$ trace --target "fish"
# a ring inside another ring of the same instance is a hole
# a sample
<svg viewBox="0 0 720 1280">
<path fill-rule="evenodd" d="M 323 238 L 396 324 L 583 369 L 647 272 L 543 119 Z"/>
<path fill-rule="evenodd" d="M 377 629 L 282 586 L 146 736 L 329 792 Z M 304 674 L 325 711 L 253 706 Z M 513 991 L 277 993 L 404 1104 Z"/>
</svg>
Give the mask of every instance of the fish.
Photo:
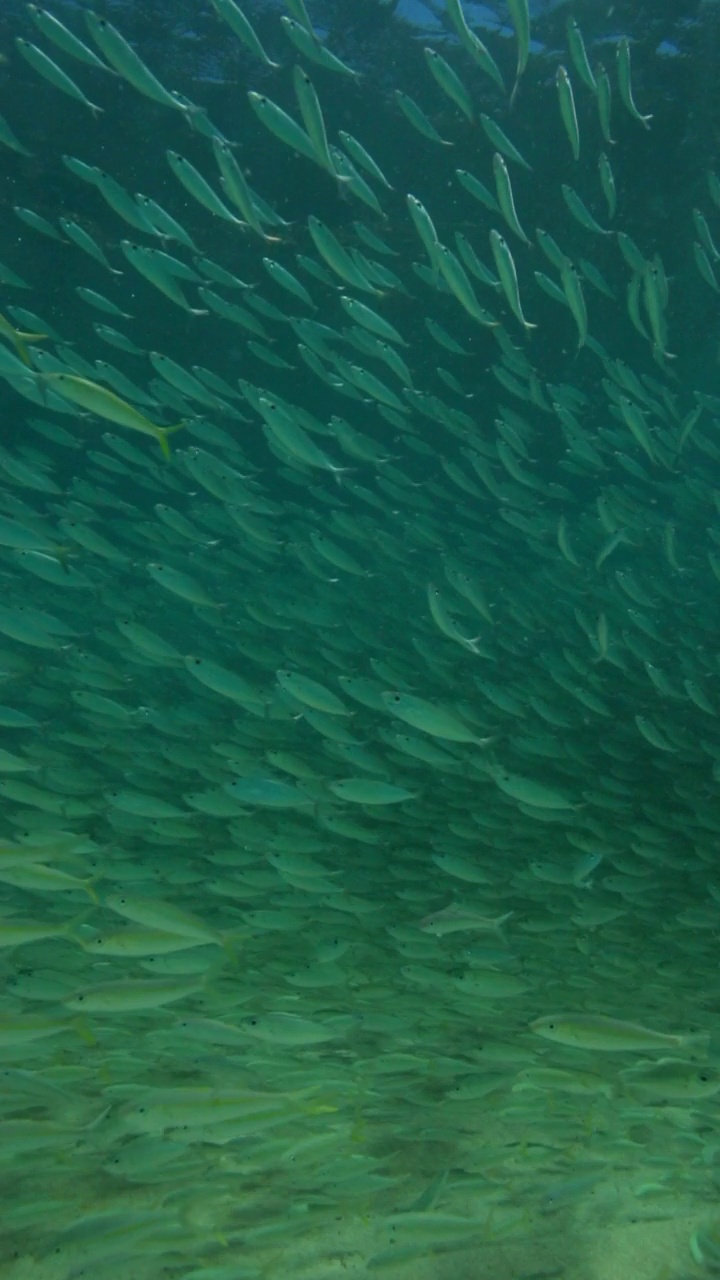
<svg viewBox="0 0 720 1280">
<path fill-rule="evenodd" d="M 314 142 L 302 127 L 286 112 L 278 105 L 264 95 L 259 94 L 255 91 L 249 91 L 248 96 L 251 107 L 262 124 L 281 141 L 296 152 L 303 155 L 323 168 L 327 167 L 325 160 L 318 152 Z M 334 167 L 331 160 L 331 175 L 336 177 Z"/>
<path fill-rule="evenodd" d="M 198 991 L 202 985 L 194 979 L 184 980 L 166 979 L 123 979 L 101 983 L 78 989 L 62 1001 L 67 1008 L 85 1013 L 126 1015 L 131 1012 L 155 1009 L 182 999 Z"/>
<path fill-rule="evenodd" d="M 513 915 L 512 911 L 495 918 L 485 916 L 470 908 L 464 908 L 457 904 L 452 904 L 446 908 L 430 915 L 418 922 L 418 928 L 437 937 L 442 937 L 459 932 L 471 931 L 475 932 L 496 934 L 503 941 L 502 925 Z"/>
<path fill-rule="evenodd" d="M 121 33 L 106 19 L 97 15 L 90 10 L 85 10 L 85 19 L 91 36 L 98 46 L 110 65 L 123 78 L 142 94 L 167 107 L 185 112 L 189 109 L 176 97 L 167 91 L 146 65 Z"/>
<path fill-rule="evenodd" d="M 335 780 L 329 783 L 329 788 L 333 795 L 341 800 L 364 805 L 380 805 L 402 803 L 416 798 L 416 793 L 395 784 L 360 777 Z"/>
<path fill-rule="evenodd" d="M 22 56 L 35 71 L 53 86 L 70 97 L 88 107 L 93 116 L 97 119 L 102 112 L 103 108 L 91 102 L 73 79 L 38 46 L 21 37 L 15 37 L 15 43 L 16 47 Z"/>
<path fill-rule="evenodd" d="M 242 222 L 217 195 L 203 176 L 186 158 L 179 153 L 169 150 L 166 153 L 169 166 L 188 193 L 210 212 L 236 226 L 241 226 Z"/>
<path fill-rule="evenodd" d="M 488 745 L 490 739 L 477 737 L 470 727 L 451 711 L 441 706 L 430 703 L 416 696 L 397 691 L 386 691 L 381 694 L 383 704 L 392 714 L 415 728 L 437 737 L 459 742 L 471 742 L 481 746 Z"/>
<path fill-rule="evenodd" d="M 573 158 L 577 161 L 580 156 L 580 136 L 572 84 L 566 68 L 560 66 L 556 74 L 556 83 L 558 91 L 560 109 L 563 122 L 571 147 Z"/>
<path fill-rule="evenodd" d="M 235 0 L 211 0 L 217 14 L 230 28 L 255 56 L 271 69 L 277 69 L 280 64 L 271 59 L 265 50 L 252 24 Z"/>
<path fill-rule="evenodd" d="M 471 98 L 466 87 L 457 73 L 443 57 L 434 48 L 426 47 L 424 53 L 427 65 L 433 77 L 446 95 L 455 103 L 470 122 L 474 121 L 474 110 Z"/>
<path fill-rule="evenodd" d="M 511 102 L 517 91 L 521 77 L 525 70 L 529 59 L 530 47 L 530 13 L 529 0 L 509 0 L 508 7 L 516 38 L 517 48 L 517 64 L 515 82 Z"/>
<path fill-rule="evenodd" d="M 444 146 L 449 146 L 453 145 L 449 140 L 443 139 L 424 111 L 414 99 L 399 89 L 395 89 L 395 98 L 404 116 L 419 133 L 430 140 Z"/>
<path fill-rule="evenodd" d="M 579 75 L 591 93 L 597 95 L 598 91 L 596 76 L 591 67 L 585 43 L 579 26 L 573 17 L 568 17 L 566 26 L 567 38 L 572 61 Z"/>
<path fill-rule="evenodd" d="M 112 267 L 105 253 L 90 234 L 79 224 L 67 218 L 60 217 L 59 223 L 66 236 L 113 274 L 122 274 L 119 269 Z"/>
<path fill-rule="evenodd" d="M 530 242 L 520 223 L 516 212 L 513 192 L 509 173 L 502 155 L 496 151 L 493 161 L 493 169 L 495 177 L 498 204 L 509 227 L 522 242 L 529 246 Z"/>
<path fill-rule="evenodd" d="M 720 1089 L 720 1077 L 716 1068 L 712 1064 L 695 1062 L 672 1057 L 659 1059 L 650 1063 L 640 1063 L 619 1073 L 624 1088 L 631 1096 L 645 1100 L 683 1102 L 707 1099 L 714 1096 Z"/>
<path fill-rule="evenodd" d="M 519 293 L 519 287 L 515 263 L 508 245 L 500 233 L 493 229 L 490 233 L 490 244 L 499 278 L 511 309 L 525 330 L 536 328 L 536 325 L 526 320 L 523 314 Z"/>
<path fill-rule="evenodd" d="M 33 21 L 43 35 L 56 44 L 59 49 L 94 69 L 112 73 L 111 68 L 53 14 L 32 3 L 26 6 L 28 12 Z"/>
<path fill-rule="evenodd" d="M 716 365 L 720 181 L 713 156 L 712 6 L 594 7 L 592 21 L 514 0 L 494 19 L 479 6 L 248 4 L 76 8 L 8 3 L 0 148 L 6 191 L 0 327 L 0 884 L 0 1065 L 4 1233 L 18 1265 L 52 1256 L 59 1273 L 244 1280 L 309 1266 L 400 1271 L 491 1241 L 533 1272 L 532 1215 L 557 1215 L 557 1265 L 592 1272 L 582 1231 L 570 1265 L 565 1225 L 578 1210 L 589 1240 L 602 1218 L 608 1271 L 622 1273 L 623 1186 L 633 1189 L 633 1215 L 678 1217 L 713 1194 L 717 900 L 717 596 L 720 562 Z M 717 1260 L 711 1223 L 687 1228 L 698 1268 Z"/>
<path fill-rule="evenodd" d="M 310 23 L 304 21 L 297 21 L 288 15 L 282 15 L 280 19 L 284 31 L 296 48 L 307 58 L 323 68 L 355 79 L 359 78 L 359 73 L 338 57 L 325 45 L 318 41 Z"/>
<path fill-rule="evenodd" d="M 641 114 L 634 101 L 631 79 L 631 64 L 630 43 L 627 37 L 622 37 L 617 43 L 616 52 L 619 90 L 621 98 L 629 113 L 648 130 L 652 119 L 652 114 Z"/>
<path fill-rule="evenodd" d="M 44 383 L 62 397 L 81 408 L 107 420 L 155 438 L 159 443 L 164 456 L 169 461 L 171 456 L 168 437 L 186 424 L 179 423 L 172 427 L 164 427 L 157 425 L 117 395 L 91 380 L 64 373 L 48 373 L 42 375 Z"/>
<path fill-rule="evenodd" d="M 592 1052 L 636 1052 L 659 1051 L 672 1048 L 683 1049 L 695 1044 L 704 1045 L 707 1040 L 703 1033 L 682 1035 L 658 1031 L 640 1024 L 601 1015 L 577 1014 L 543 1015 L 530 1023 L 530 1030 L 543 1038 L 559 1044 Z"/>
</svg>

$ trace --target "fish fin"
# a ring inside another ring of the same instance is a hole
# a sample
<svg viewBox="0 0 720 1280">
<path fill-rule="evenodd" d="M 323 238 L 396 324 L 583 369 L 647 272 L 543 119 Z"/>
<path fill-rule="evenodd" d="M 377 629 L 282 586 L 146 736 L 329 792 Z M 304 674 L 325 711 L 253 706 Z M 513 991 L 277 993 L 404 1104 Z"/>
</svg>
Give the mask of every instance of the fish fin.
<svg viewBox="0 0 720 1280">
<path fill-rule="evenodd" d="M 680 1036 L 680 1048 L 692 1048 L 707 1052 L 709 1048 L 710 1040 L 710 1033 L 706 1032 L 700 1032 Z"/>
<path fill-rule="evenodd" d="M 46 333 L 36 333 L 16 330 L 16 337 L 26 342 L 34 342 L 47 339 L 49 335 Z"/>
<path fill-rule="evenodd" d="M 220 937 L 220 944 L 226 954 L 227 958 L 236 966 L 239 962 L 239 956 L 236 944 L 243 942 L 251 935 L 246 931 L 240 931 L 228 930 Z"/>
<path fill-rule="evenodd" d="M 94 906 L 100 906 L 99 898 L 94 886 L 102 877 L 99 875 L 92 878 L 84 883 L 84 890 L 88 895 Z"/>
<path fill-rule="evenodd" d="M 80 1018 L 75 1018 L 69 1024 L 86 1044 L 90 1046 L 95 1046 L 97 1042 L 88 1024 L 86 1019 Z"/>
<path fill-rule="evenodd" d="M 82 945 L 82 943 L 76 932 L 80 925 L 84 924 L 94 913 L 94 906 L 87 908 L 74 917 L 63 927 L 62 932 L 64 936 L 68 937 Z M 96 896 L 95 902 L 98 906 L 99 904 Z"/>
<path fill-rule="evenodd" d="M 41 341 L 49 336 L 46 334 L 38 334 L 16 331 L 11 339 L 18 355 L 24 364 L 31 368 L 33 367 L 29 351 L 27 345 L 28 342 Z"/>
<path fill-rule="evenodd" d="M 157 427 L 157 436 L 163 455 L 167 461 L 171 461 L 171 452 L 168 440 L 168 437 L 186 426 L 186 422 L 184 421 L 169 427 Z"/>
</svg>

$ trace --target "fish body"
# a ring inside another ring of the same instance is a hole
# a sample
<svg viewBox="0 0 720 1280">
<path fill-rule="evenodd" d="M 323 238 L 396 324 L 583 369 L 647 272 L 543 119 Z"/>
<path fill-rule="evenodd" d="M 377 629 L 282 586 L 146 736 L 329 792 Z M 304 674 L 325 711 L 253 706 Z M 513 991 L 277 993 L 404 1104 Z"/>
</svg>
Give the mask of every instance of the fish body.
<svg viewBox="0 0 720 1280">
<path fill-rule="evenodd" d="M 163 427 L 156 424 L 114 393 L 87 379 L 64 373 L 49 373 L 42 375 L 44 382 L 65 399 L 87 411 L 114 423 L 153 437 L 157 440 L 166 459 L 170 459 L 169 435 L 181 428 L 184 424 L 180 423 L 173 427 Z"/>
<path fill-rule="evenodd" d="M 513 914 L 512 911 L 494 918 L 485 916 L 471 909 L 466 909 L 457 904 L 452 904 L 448 907 L 428 916 L 418 922 L 418 927 L 424 932 L 440 937 L 459 932 L 474 932 L 496 934 L 503 939 L 502 927 Z"/>
<path fill-rule="evenodd" d="M 592 1052 L 645 1052 L 684 1048 L 695 1043 L 704 1043 L 704 1037 L 678 1035 L 661 1032 L 643 1025 L 601 1015 L 575 1014 L 547 1015 L 539 1018 L 530 1024 L 530 1030 L 543 1038 L 559 1044 Z"/>
</svg>

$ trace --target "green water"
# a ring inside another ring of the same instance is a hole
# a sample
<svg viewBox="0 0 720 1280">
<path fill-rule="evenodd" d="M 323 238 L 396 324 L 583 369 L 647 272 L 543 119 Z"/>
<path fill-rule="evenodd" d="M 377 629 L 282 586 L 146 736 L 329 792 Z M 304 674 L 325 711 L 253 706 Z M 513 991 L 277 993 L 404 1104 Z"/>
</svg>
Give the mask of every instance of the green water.
<svg viewBox="0 0 720 1280">
<path fill-rule="evenodd" d="M 210 1279 L 359 1276 L 682 1280 L 717 1269 L 718 927 L 718 727 L 720 178 L 715 177 L 714 27 L 709 5 L 662 45 L 641 13 L 563 6 L 532 19 L 530 56 L 515 86 L 522 5 L 499 31 L 478 28 L 506 88 L 484 72 L 477 46 L 440 8 L 430 34 L 370 3 L 305 36 L 315 57 L 298 52 L 280 18 L 305 21 L 299 1 L 256 15 L 208 2 L 190 15 L 109 11 L 88 24 L 74 8 L 7 18 L 1 84 L 0 781 L 0 1276 Z M 568 43 L 567 18 L 579 22 L 592 72 L 611 86 L 610 129 Z M 431 74 L 423 46 L 441 53 L 471 105 L 471 122 Z M 442 141 L 431 141 L 404 116 L 394 92 L 409 94 Z M 68 30 L 116 71 L 90 66 L 68 51 Z M 480 116 L 499 126 L 522 159 L 498 155 Z M 485 185 L 489 209 L 458 180 L 458 170 Z M 573 90 L 560 111 L 558 67 Z M 343 65 L 319 66 L 325 48 Z"/>
</svg>

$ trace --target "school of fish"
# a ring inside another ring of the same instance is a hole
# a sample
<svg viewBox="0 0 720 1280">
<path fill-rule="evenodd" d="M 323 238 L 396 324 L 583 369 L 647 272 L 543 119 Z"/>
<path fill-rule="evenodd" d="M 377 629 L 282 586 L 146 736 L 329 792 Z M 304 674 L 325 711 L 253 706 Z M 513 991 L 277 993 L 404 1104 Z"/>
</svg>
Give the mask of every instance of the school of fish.
<svg viewBox="0 0 720 1280">
<path fill-rule="evenodd" d="M 447 0 L 425 48 L 408 38 L 408 77 L 380 90 L 312 20 L 312 0 L 289 0 L 257 21 L 233 0 L 206 0 L 204 18 L 236 59 L 237 81 L 202 98 L 203 83 L 169 85 L 160 63 L 102 14 L 29 5 L 8 53 L 0 120 L 7 264 L 0 262 L 0 817 L 0 1275 L 157 1280 L 309 1279 L 390 1271 L 414 1277 L 592 1276 L 578 1232 L 608 1241 L 615 1225 L 687 1223 L 662 1275 L 717 1274 L 720 1062 L 716 1017 L 720 747 L 720 466 L 718 369 L 699 368 L 694 349 L 717 329 L 720 282 L 720 177 L 709 167 L 674 195 L 684 213 L 664 221 L 667 174 L 638 189 L 672 133 L 672 104 L 655 91 L 654 53 L 621 33 L 597 50 L 570 15 L 561 48 L 535 47 L 527 0 L 508 0 L 505 34 L 479 33 L 463 0 Z"/>
</svg>

